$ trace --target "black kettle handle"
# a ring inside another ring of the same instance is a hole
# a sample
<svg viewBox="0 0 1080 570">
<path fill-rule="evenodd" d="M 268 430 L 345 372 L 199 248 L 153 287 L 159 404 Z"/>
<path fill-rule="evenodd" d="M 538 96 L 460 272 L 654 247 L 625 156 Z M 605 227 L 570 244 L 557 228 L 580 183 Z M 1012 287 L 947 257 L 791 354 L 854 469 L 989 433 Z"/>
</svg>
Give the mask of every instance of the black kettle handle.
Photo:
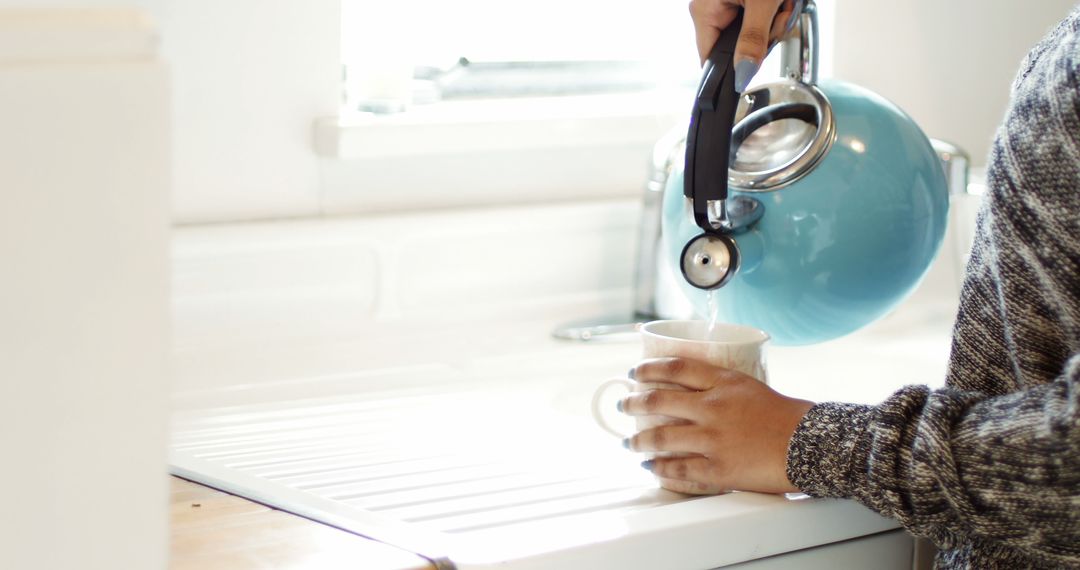
<svg viewBox="0 0 1080 570">
<path fill-rule="evenodd" d="M 694 104 L 687 137 L 684 174 L 684 195 L 692 201 L 695 221 L 700 228 L 709 233 L 716 231 L 709 222 L 708 201 L 727 200 L 729 153 L 734 117 L 739 97 L 734 86 L 734 66 L 733 57 L 742 22 L 742 10 L 721 33 L 706 61 Z"/>
</svg>

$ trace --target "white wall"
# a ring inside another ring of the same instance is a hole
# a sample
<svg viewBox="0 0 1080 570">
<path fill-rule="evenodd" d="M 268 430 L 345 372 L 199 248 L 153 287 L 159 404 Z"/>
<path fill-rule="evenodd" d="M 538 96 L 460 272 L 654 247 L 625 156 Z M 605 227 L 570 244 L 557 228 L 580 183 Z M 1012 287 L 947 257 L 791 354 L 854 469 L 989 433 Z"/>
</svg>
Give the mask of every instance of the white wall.
<svg viewBox="0 0 1080 570">
<path fill-rule="evenodd" d="M 174 220 L 183 224 L 206 222 L 311 216 L 323 213 L 336 179 L 321 179 L 342 169 L 329 165 L 322 171 L 312 143 L 314 119 L 336 115 L 339 101 L 340 0 L 289 1 L 285 0 L 37 0 L 34 6 L 116 4 L 141 7 L 161 21 L 164 54 L 174 70 Z M 930 136 L 954 141 L 969 151 L 975 164 L 982 163 L 1007 102 L 1009 85 L 1023 55 L 1073 4 L 1073 0 L 1041 0 L 1037 2 L 959 0 L 944 3 L 934 0 L 835 0 L 835 75 L 878 91 L 912 114 Z M 27 0 L 0 0 L 0 6 L 23 5 Z"/>
<path fill-rule="evenodd" d="M 163 57 L 173 69 L 173 217 L 178 224 L 307 216 L 320 213 L 320 167 L 312 144 L 314 119 L 337 114 L 340 75 L 339 22 L 340 0 L 86 0 L 0 0 L 0 7 L 34 8 L 119 6 L 140 8 L 160 24 Z"/>
<path fill-rule="evenodd" d="M 1008 0 L 836 0 L 834 76 L 870 88 L 895 102 L 915 119 L 931 137 L 945 139 L 958 144 L 970 153 L 974 164 L 984 164 L 993 135 L 1002 118 L 1008 101 L 1009 87 L 1021 61 L 1031 47 L 1075 5 L 1075 0 L 1039 0 L 1035 2 Z"/>
<path fill-rule="evenodd" d="M 162 19 L 165 57 L 173 67 L 174 97 L 174 220 L 183 223 L 307 216 L 319 214 L 319 171 L 313 143 L 313 124 L 316 117 L 336 115 L 338 109 L 340 73 L 339 24 L 340 0 L 225 0 L 176 0 L 154 10 Z M 161 3 L 166 0 L 143 0 Z"/>
<path fill-rule="evenodd" d="M 325 213 L 332 179 L 320 179 L 319 163 L 312 146 L 312 120 L 337 114 L 339 91 L 339 0 L 313 0 L 308 2 L 233 0 L 228 2 L 141 0 L 164 19 L 165 52 L 175 68 L 175 217 L 180 223 L 307 216 Z M 946 3 L 935 0 L 835 0 L 835 75 L 878 91 L 912 114 L 930 136 L 951 140 L 969 151 L 975 164 L 983 163 L 994 132 L 1007 104 L 1009 85 L 1024 54 L 1073 4 L 1073 0 L 1043 0 L 1036 2 L 961 0 Z M 341 170 L 328 163 L 321 174 L 326 177 Z"/>
</svg>

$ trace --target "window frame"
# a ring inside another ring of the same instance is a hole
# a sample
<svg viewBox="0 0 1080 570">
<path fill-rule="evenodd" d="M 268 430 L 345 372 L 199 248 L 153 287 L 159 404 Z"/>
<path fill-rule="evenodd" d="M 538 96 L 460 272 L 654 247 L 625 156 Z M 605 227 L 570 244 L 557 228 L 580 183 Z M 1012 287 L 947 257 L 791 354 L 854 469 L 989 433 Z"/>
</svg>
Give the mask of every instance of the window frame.
<svg viewBox="0 0 1080 570">
<path fill-rule="evenodd" d="M 639 197 L 648 177 L 647 165 L 655 142 L 673 129 L 686 128 L 694 88 L 669 88 L 631 93 L 446 101 L 410 106 L 396 113 L 359 112 L 343 107 L 338 116 L 319 119 L 314 126 L 314 141 L 322 172 L 322 208 L 329 215 L 520 203 L 566 199 L 580 200 Z M 517 176 L 489 179 L 484 176 L 494 161 L 518 165 Z M 777 49 L 753 83 L 772 81 L 777 75 Z M 826 54 L 831 49 L 831 11 L 822 16 L 821 46 Z M 439 163 L 438 186 L 457 190 L 443 193 L 432 187 L 435 177 L 415 174 Z M 824 56 L 819 63 L 820 74 L 828 77 L 832 62 Z M 392 167 L 401 174 L 395 179 L 381 170 Z M 533 159 L 544 154 L 546 161 Z"/>
</svg>

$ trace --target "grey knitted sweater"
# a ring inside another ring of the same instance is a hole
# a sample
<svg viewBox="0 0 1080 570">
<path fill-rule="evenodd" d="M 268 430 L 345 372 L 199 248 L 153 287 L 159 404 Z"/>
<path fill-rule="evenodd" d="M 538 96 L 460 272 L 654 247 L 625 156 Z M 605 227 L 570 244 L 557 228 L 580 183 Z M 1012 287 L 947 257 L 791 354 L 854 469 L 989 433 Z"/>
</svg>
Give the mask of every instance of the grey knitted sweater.
<svg viewBox="0 0 1080 570">
<path fill-rule="evenodd" d="M 827 402 L 815 405 L 802 420 L 789 445 L 787 471 L 791 482 L 812 496 L 852 498 L 881 514 L 894 518 L 914 534 L 931 539 L 941 550 L 936 563 L 942 568 L 1080 568 L 1080 11 L 1079 7 L 1028 54 L 1014 83 L 1010 105 L 989 158 L 988 185 L 955 325 L 946 387 L 935 391 L 923 386 L 906 386 L 875 407 Z"/>
</svg>

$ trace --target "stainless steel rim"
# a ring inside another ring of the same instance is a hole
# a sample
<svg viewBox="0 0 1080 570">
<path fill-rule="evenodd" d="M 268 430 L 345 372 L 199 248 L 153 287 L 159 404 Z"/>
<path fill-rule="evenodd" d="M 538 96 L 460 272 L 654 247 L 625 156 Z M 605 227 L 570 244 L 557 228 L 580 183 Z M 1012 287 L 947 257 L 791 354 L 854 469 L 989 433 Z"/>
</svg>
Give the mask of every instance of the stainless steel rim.
<svg viewBox="0 0 1080 570">
<path fill-rule="evenodd" d="M 757 97 L 767 97 L 771 105 L 782 102 L 801 102 L 813 105 L 817 113 L 818 126 L 815 135 L 809 144 L 793 158 L 773 168 L 763 170 L 747 171 L 737 169 L 733 166 L 728 170 L 729 185 L 741 191 L 754 192 L 765 192 L 782 188 L 800 179 L 811 171 L 829 151 L 836 137 L 835 119 L 830 102 L 823 92 L 815 86 L 791 80 L 785 80 L 764 85 L 743 95 L 740 101 L 735 120 L 736 125 L 754 111 L 753 102 Z"/>
</svg>

